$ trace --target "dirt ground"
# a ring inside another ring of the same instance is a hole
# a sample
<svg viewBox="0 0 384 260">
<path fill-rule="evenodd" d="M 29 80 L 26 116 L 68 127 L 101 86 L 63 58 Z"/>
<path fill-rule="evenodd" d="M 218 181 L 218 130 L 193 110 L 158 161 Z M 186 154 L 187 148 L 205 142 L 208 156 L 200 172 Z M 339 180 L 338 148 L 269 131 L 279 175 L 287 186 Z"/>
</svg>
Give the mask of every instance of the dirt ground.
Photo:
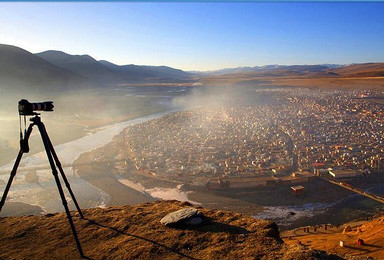
<svg viewBox="0 0 384 260">
<path fill-rule="evenodd" d="M 373 257 L 376 259 L 384 259 L 384 216 L 370 221 L 360 221 L 352 222 L 339 226 L 329 226 L 325 229 L 325 225 L 314 227 L 309 227 L 309 232 L 304 231 L 304 227 L 288 231 L 282 233 L 283 240 L 289 245 L 302 244 L 310 248 L 323 250 L 346 257 L 356 256 Z M 364 240 L 364 245 L 359 246 L 357 243 L 358 238 Z M 347 232 L 343 231 L 347 225 L 351 227 L 351 231 Z M 339 241 L 343 241 L 344 245 L 342 248 Z"/>
<path fill-rule="evenodd" d="M 135 206 L 112 207 L 103 209 L 98 208 L 84 210 L 85 220 L 79 219 L 78 214 L 72 211 L 73 218 L 84 253 L 88 259 L 254 259 L 342 259 L 336 256 L 331 256 L 322 251 L 308 249 L 299 245 L 285 245 L 280 238 L 277 225 L 269 221 L 259 220 L 241 214 L 225 211 L 197 208 L 205 215 L 205 224 L 197 226 L 171 228 L 163 225 L 159 222 L 166 214 L 192 205 L 173 201 L 163 201 L 161 202 L 147 203 Z M 79 259 L 79 255 L 64 212 L 42 216 L 31 216 L 0 218 L 0 259 Z"/>
</svg>

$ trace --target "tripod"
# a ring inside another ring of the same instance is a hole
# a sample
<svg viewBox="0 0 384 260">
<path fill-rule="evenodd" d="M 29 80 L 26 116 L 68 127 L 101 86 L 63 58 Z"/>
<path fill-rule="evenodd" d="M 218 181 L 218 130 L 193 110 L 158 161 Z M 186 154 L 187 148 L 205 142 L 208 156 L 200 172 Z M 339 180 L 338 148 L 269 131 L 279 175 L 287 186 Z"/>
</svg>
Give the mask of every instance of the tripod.
<svg viewBox="0 0 384 260">
<path fill-rule="evenodd" d="M 42 123 L 41 119 L 37 113 L 34 113 L 34 117 L 29 119 L 31 122 L 28 129 L 25 133 L 24 139 L 20 139 L 20 150 L 17 157 L 12 170 L 10 174 L 10 177 L 4 191 L 2 198 L 0 202 L 0 213 L 4 204 L 11 185 L 16 173 L 23 154 L 29 152 L 28 141 L 33 129 L 33 126 L 37 126 L 39 130 L 45 149 L 52 171 L 54 178 L 56 182 L 57 186 L 68 220 L 81 257 L 85 257 L 84 256 L 81 245 L 79 240 L 77 234 L 68 206 L 63 190 L 62 186 L 59 179 L 58 174 L 56 167 L 59 169 L 61 176 L 70 194 L 78 212 L 80 216 L 80 218 L 85 219 L 75 197 L 68 181 L 62 168 L 61 164 L 52 144 L 49 137 L 44 124 Z"/>
</svg>

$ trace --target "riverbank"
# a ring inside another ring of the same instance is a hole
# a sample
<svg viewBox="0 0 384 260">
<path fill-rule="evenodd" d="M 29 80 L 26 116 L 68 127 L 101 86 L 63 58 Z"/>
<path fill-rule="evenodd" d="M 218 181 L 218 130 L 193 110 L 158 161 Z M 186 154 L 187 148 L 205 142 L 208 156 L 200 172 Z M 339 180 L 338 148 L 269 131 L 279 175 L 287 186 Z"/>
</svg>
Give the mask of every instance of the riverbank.
<svg viewBox="0 0 384 260">
<path fill-rule="evenodd" d="M 171 105 L 170 98 L 161 97 L 163 91 L 167 91 L 170 87 L 162 86 L 157 88 L 157 92 L 153 91 L 151 96 L 143 96 L 142 93 L 146 93 L 148 88 L 143 89 L 139 87 L 123 88 L 116 89 L 110 88 L 95 91 L 91 90 L 87 91 L 72 92 L 67 94 L 56 94 L 52 95 L 48 94 L 40 96 L 29 96 L 28 99 L 37 101 L 42 100 L 53 100 L 55 107 L 54 112 L 42 113 L 42 118 L 52 141 L 54 145 L 64 144 L 78 139 L 96 131 L 100 128 L 118 123 L 153 114 L 171 109 Z M 0 130 L 0 166 L 3 166 L 16 157 L 19 149 L 19 141 L 18 137 L 19 123 L 19 119 L 17 115 L 17 98 L 13 96 L 11 106 L 1 106 L 0 117 L 0 123 L 2 126 Z M 40 136 L 36 133 L 31 135 L 29 156 L 44 150 Z"/>
<path fill-rule="evenodd" d="M 12 203 L 19 202 L 33 206 L 31 214 L 36 213 L 36 206 L 46 213 L 51 212 L 60 212 L 62 209 L 60 198 L 57 193 L 57 188 L 52 176 L 51 170 L 36 170 L 38 178 L 35 182 L 28 182 L 25 176 L 28 172 L 23 171 L 21 167 L 28 167 L 29 169 L 35 167 L 40 167 L 47 164 L 46 156 L 44 152 L 39 152 L 23 159 L 17 174 L 7 198 L 7 202 L 4 207 L 4 211 L 9 215 L 17 214 L 18 210 L 13 209 L 18 205 Z M 145 116 L 103 127 L 88 135 L 82 137 L 77 140 L 54 146 L 62 164 L 73 164 L 76 159 L 83 153 L 100 148 L 110 143 L 114 137 L 129 125 L 140 123 L 178 111 L 175 109 Z M 80 178 L 74 169 L 66 166 L 64 170 L 78 201 L 82 208 L 101 207 L 109 203 L 110 195 L 106 192 L 94 185 L 96 178 L 92 178 L 93 182 L 88 182 L 86 178 Z M 2 185 L 0 185 L 0 192 L 2 192 L 9 177 L 9 174 L 2 174 L 0 178 Z M 9 173 L 14 163 L 12 162 L 0 168 L 0 171 Z M 113 183 L 108 191 L 112 193 L 114 186 L 120 183 Z M 103 182 L 107 181 L 99 178 L 97 182 Z M 136 203 L 144 202 L 141 200 L 137 200 Z M 134 199 L 139 194 L 135 194 Z M 72 210 L 74 206 L 70 204 Z"/>
</svg>

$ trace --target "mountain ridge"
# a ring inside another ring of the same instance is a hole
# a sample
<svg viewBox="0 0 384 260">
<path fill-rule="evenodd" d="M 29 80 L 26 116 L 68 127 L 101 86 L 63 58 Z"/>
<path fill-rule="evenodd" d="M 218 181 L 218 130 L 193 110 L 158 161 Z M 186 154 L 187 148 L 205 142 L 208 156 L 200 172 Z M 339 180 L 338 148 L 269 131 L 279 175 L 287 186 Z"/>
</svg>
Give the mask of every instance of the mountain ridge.
<svg viewBox="0 0 384 260">
<path fill-rule="evenodd" d="M 44 52 L 38 53 L 36 55 L 57 66 L 81 75 L 87 78 L 94 79 L 103 84 L 119 84 L 135 82 L 154 81 L 162 82 L 167 81 L 173 82 L 183 80 L 191 76 L 190 74 L 181 70 L 165 66 L 158 66 L 136 65 L 132 64 L 126 65 L 117 65 L 105 60 L 98 61 L 89 55 L 73 55 L 60 51 L 49 50 Z"/>
<path fill-rule="evenodd" d="M 287 86 L 310 87 L 337 89 L 343 88 L 354 89 L 358 88 L 377 89 L 384 87 L 384 63 L 364 63 L 345 65 L 330 64 L 308 65 L 272 65 L 223 69 L 218 72 L 193 72 L 193 73 L 165 66 L 133 65 L 135 64 L 118 65 L 105 60 L 98 61 L 89 55 L 73 55 L 60 51 L 49 51 L 33 54 L 16 46 L 0 44 L 0 84 L 2 92 L 6 91 L 10 93 L 27 90 L 32 92 L 53 91 L 81 90 L 120 85 L 177 84 L 192 84 L 197 83 L 208 86 L 221 85 L 278 86 Z"/>
<path fill-rule="evenodd" d="M 220 75 L 238 73 L 253 72 L 268 71 L 276 69 L 299 67 L 305 68 L 306 67 L 320 66 L 325 68 L 332 69 L 346 66 L 348 65 L 340 64 L 322 64 L 300 65 L 289 65 L 269 64 L 271 65 L 255 66 L 243 66 L 231 68 L 226 68 L 217 70 L 203 71 L 191 71 L 191 72 L 204 75 Z"/>
<path fill-rule="evenodd" d="M 79 75 L 53 65 L 45 60 L 21 48 L 15 46 L 0 44 L 0 80 L 1 90 L 6 91 L 25 90 L 34 91 L 49 90 L 54 91 L 71 90 L 79 87 L 86 89 L 93 87 L 97 84 Z"/>
<path fill-rule="evenodd" d="M 48 50 L 40 53 L 34 54 L 37 56 L 53 64 L 54 65 L 70 71 L 81 75 L 87 78 L 94 79 L 104 84 L 107 83 L 117 83 L 123 81 L 117 73 L 101 64 L 95 59 L 88 55 L 71 55 L 61 51 Z"/>
</svg>

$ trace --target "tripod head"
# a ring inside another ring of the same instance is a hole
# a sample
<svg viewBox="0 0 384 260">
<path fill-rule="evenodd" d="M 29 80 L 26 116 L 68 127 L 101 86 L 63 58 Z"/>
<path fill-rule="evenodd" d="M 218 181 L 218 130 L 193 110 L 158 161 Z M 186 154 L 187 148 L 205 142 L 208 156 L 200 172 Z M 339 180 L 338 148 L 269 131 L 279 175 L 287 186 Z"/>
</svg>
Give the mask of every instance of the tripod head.
<svg viewBox="0 0 384 260">
<path fill-rule="evenodd" d="M 34 113 L 34 117 L 33 117 L 29 119 L 32 123 L 33 121 L 33 124 L 37 124 L 41 122 L 40 113 Z"/>
<path fill-rule="evenodd" d="M 53 111 L 54 105 L 53 106 L 53 101 L 48 101 L 42 102 L 32 103 L 25 99 L 23 99 L 18 102 L 18 107 L 20 126 L 20 148 L 24 153 L 28 153 L 29 151 L 29 145 L 28 143 L 29 135 L 27 135 L 26 122 L 26 116 L 35 116 L 31 118 L 30 117 L 31 125 L 35 125 L 41 123 L 41 120 L 39 116 L 40 114 L 34 111 L 49 111 L 49 112 Z M 24 116 L 24 138 L 23 135 L 21 119 L 21 116 Z"/>
<path fill-rule="evenodd" d="M 32 123 L 31 122 L 30 127 L 41 124 L 41 118 L 39 117 L 40 113 L 34 112 L 35 110 L 40 111 L 53 111 L 53 102 L 51 101 L 47 102 L 35 103 L 31 103 L 24 99 L 23 99 L 19 101 L 18 110 L 19 110 L 20 132 L 20 148 L 23 153 L 28 153 L 30 149 L 29 148 L 29 144 L 28 142 L 29 138 L 29 134 L 27 134 L 26 120 L 26 116 L 33 116 L 33 117 L 29 119 Z M 22 125 L 22 121 L 21 117 L 23 116 L 24 118 L 24 134 L 23 136 Z"/>
</svg>

